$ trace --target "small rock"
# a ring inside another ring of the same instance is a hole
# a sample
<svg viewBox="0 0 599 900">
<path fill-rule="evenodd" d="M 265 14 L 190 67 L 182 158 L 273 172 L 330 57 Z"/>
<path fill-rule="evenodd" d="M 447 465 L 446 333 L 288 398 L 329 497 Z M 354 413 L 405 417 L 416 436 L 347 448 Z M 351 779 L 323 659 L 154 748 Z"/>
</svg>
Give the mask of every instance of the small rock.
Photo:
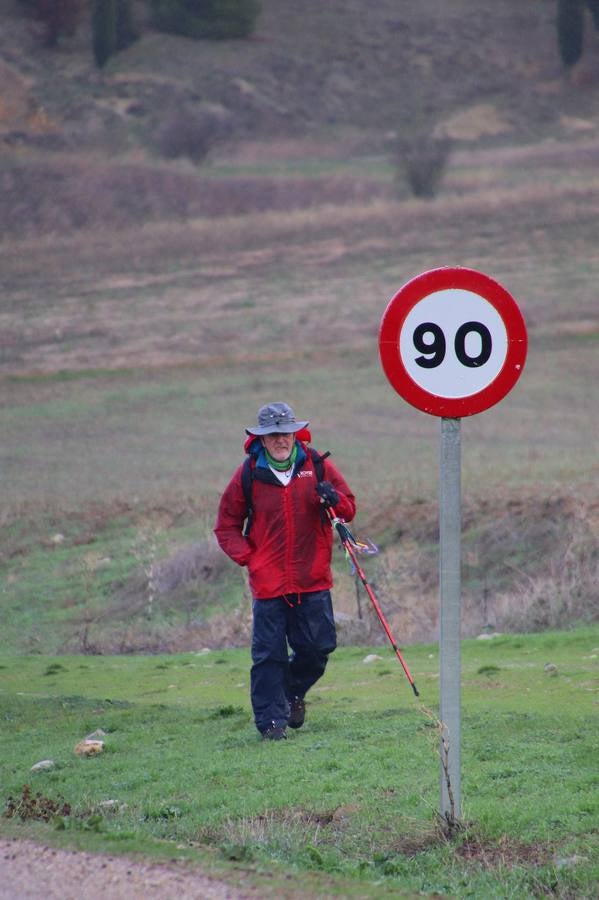
<svg viewBox="0 0 599 900">
<path fill-rule="evenodd" d="M 64 542 L 65 538 L 65 536 L 61 533 L 57 533 L 52 536 L 51 540 L 54 544 L 58 545 Z"/>
<path fill-rule="evenodd" d="M 378 655 L 374 654 L 369 654 L 363 659 L 363 663 L 367 664 L 382 659 L 382 657 Z"/>
<path fill-rule="evenodd" d="M 495 638 L 501 636 L 501 633 L 497 632 L 493 632 L 489 633 L 485 632 L 478 635 L 476 639 L 479 640 L 490 640 Z"/>
<path fill-rule="evenodd" d="M 546 674 L 553 676 L 557 675 L 558 671 L 558 667 L 552 663 L 548 663 L 544 665 L 544 670 Z"/>
<path fill-rule="evenodd" d="M 97 755 L 103 752 L 104 748 L 104 742 L 100 740 L 90 740 L 84 739 L 74 746 L 74 751 L 78 756 L 89 757 Z"/>
<path fill-rule="evenodd" d="M 584 862 L 588 862 L 588 857 L 583 856 L 581 855 L 575 854 L 570 857 L 558 858 L 556 861 L 556 866 L 558 869 L 565 868 L 569 868 L 576 865 Z"/>
<path fill-rule="evenodd" d="M 115 799 L 107 799 L 99 803 L 99 807 L 106 811 L 112 811 L 116 812 L 127 807 L 127 804 Z"/>
<path fill-rule="evenodd" d="M 333 821 L 340 822 L 348 819 L 355 815 L 360 809 L 359 805 L 355 804 L 345 804 L 336 808 L 332 815 Z"/>
<path fill-rule="evenodd" d="M 100 740 L 106 736 L 106 732 L 100 728 L 87 735 L 85 739 L 87 741 L 93 741 Z"/>
<path fill-rule="evenodd" d="M 55 764 L 54 760 L 50 759 L 46 759 L 41 761 L 40 761 L 33 765 L 29 771 L 34 772 L 46 771 L 54 768 Z"/>
</svg>

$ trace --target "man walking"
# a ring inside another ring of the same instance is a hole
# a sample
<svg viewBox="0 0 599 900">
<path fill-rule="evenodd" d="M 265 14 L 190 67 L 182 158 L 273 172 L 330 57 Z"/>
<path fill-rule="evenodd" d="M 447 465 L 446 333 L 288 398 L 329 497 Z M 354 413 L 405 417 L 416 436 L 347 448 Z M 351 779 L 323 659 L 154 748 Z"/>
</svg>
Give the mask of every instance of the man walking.
<svg viewBox="0 0 599 900">
<path fill-rule="evenodd" d="M 248 567 L 253 604 L 251 695 L 255 724 L 265 740 L 285 739 L 287 726 L 299 729 L 305 721 L 305 694 L 324 673 L 329 655 L 336 647 L 336 636 L 330 589 L 332 585 L 331 562 L 333 535 L 324 510 L 333 506 L 338 516 L 350 522 L 355 514 L 355 499 L 344 479 L 332 463 L 307 446 L 310 439 L 307 421 L 297 421 L 290 405 L 275 401 L 260 408 L 256 426 L 246 428 L 247 438 L 245 446 L 248 457 L 235 472 L 220 500 L 215 532 L 220 547 L 239 565 Z"/>
</svg>

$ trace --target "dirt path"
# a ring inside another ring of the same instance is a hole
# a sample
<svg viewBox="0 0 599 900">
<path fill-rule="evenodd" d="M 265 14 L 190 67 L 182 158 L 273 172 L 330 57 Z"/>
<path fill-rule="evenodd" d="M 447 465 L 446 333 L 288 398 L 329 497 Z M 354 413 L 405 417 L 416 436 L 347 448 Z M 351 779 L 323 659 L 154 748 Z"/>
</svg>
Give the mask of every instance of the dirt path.
<svg viewBox="0 0 599 900">
<path fill-rule="evenodd" d="M 203 874 L 198 868 L 187 863 L 167 862 L 141 862 L 130 858 L 70 851 L 42 846 L 30 840 L 12 840 L 0 839 L 0 896 L 1 900 L 32 900 L 37 897 L 46 900 L 135 900 L 166 900 L 172 898 L 179 900 L 246 900 L 260 896 L 256 890 L 235 888 Z"/>
</svg>

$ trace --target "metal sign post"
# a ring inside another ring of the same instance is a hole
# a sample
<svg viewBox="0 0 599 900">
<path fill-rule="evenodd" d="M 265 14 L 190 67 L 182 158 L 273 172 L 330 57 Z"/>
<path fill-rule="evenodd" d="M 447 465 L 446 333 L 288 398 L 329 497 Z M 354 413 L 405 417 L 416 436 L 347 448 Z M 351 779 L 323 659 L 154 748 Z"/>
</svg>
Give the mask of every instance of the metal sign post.
<svg viewBox="0 0 599 900">
<path fill-rule="evenodd" d="M 513 387 L 522 373 L 527 351 L 526 326 L 515 300 L 502 286 L 485 274 L 461 267 L 447 267 L 425 272 L 404 285 L 390 301 L 381 321 L 379 347 L 382 366 L 391 384 L 404 399 L 419 410 L 441 418 L 440 458 L 439 529 L 440 544 L 439 569 L 441 772 L 441 814 L 452 824 L 461 815 L 461 721 L 460 698 L 461 667 L 460 652 L 461 582 L 461 417 L 480 413 L 500 401 Z"/>
<path fill-rule="evenodd" d="M 461 813 L 461 708 L 460 673 L 461 669 L 460 642 L 461 606 L 461 419 L 442 418 L 440 442 L 439 532 L 440 660 L 440 719 L 442 728 L 440 754 L 441 815 L 448 821 L 454 821 Z"/>
</svg>

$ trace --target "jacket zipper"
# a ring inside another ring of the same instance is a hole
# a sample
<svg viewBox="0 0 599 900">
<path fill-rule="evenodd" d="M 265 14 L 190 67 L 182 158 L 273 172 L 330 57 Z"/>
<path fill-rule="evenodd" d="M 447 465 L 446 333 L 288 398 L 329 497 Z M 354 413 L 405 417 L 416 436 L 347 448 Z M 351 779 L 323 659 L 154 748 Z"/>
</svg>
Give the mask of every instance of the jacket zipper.
<svg viewBox="0 0 599 900">
<path fill-rule="evenodd" d="M 292 482 L 291 480 L 288 485 L 283 488 L 284 511 L 286 527 L 285 532 L 287 537 L 287 541 L 285 551 L 285 581 L 290 587 L 291 594 L 294 583 L 292 568 L 293 554 L 292 550 L 295 538 L 293 517 L 291 513 L 290 491 Z"/>
</svg>

